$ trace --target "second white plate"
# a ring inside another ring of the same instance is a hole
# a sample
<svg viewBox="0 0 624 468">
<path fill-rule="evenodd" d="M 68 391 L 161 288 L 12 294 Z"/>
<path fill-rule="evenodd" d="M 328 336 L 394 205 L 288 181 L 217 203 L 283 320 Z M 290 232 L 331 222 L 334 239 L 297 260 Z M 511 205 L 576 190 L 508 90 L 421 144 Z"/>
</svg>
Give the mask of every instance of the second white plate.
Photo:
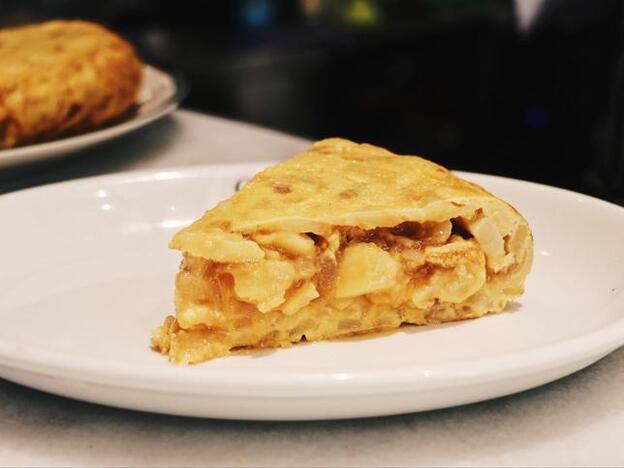
<svg viewBox="0 0 624 468">
<path fill-rule="evenodd" d="M 497 397 L 543 384 L 585 367 L 624 343 L 624 246 L 620 241 L 624 226 L 624 209 L 596 199 L 547 186 L 475 174 L 462 174 L 515 205 L 528 218 L 535 235 L 535 261 L 525 296 L 505 313 L 472 321 L 429 327 L 406 327 L 393 334 L 359 339 L 299 345 L 289 349 L 229 357 L 190 367 L 176 367 L 149 349 L 150 332 L 172 309 L 173 282 L 180 256 L 166 247 L 172 233 L 233 192 L 236 182 L 259 171 L 261 164 L 211 166 L 161 172 L 119 174 L 57 184 L 0 196 L 3 241 L 0 245 L 0 376 L 47 392 L 119 407 L 183 415 L 226 418 L 282 420 L 339 418 L 384 415 L 439 408 Z"/>
<path fill-rule="evenodd" d="M 185 90 L 172 76 L 147 64 L 144 68 L 143 82 L 137 100 L 137 109 L 132 115 L 114 124 L 69 137 L 10 149 L 0 150 L 0 169 L 18 166 L 29 163 L 63 156 L 112 139 L 144 126 L 174 110 L 184 96 Z"/>
</svg>

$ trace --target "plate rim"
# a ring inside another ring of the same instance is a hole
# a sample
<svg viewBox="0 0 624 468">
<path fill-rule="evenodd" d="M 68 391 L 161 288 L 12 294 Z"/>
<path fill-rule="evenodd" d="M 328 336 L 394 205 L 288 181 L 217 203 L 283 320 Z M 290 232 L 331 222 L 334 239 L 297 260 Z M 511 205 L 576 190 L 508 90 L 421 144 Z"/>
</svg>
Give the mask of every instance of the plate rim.
<svg viewBox="0 0 624 468">
<path fill-rule="evenodd" d="M 140 128 L 168 114 L 177 108 L 188 94 L 189 88 L 187 81 L 178 73 L 168 73 L 150 64 L 143 64 L 144 73 L 151 73 L 162 78 L 166 78 L 171 81 L 172 87 L 169 93 L 163 97 L 163 102 L 150 112 L 143 115 L 133 117 L 103 128 L 98 128 L 82 133 L 54 140 L 42 142 L 0 150 L 0 170 L 13 168 L 32 163 L 66 156 L 87 148 L 121 136 Z"/>
<path fill-rule="evenodd" d="M 431 369 L 424 365 L 409 365 L 352 372 L 342 374 L 334 372 L 245 372 L 243 376 L 230 370 L 212 369 L 204 375 L 182 372 L 186 367 L 173 366 L 164 373 L 162 368 L 90 358 L 83 358 L 35 347 L 25 347 L 18 343 L 0 339 L 0 367 L 48 376 L 52 375 L 72 380 L 131 389 L 160 390 L 175 394 L 194 395 L 273 396 L 287 397 L 296 389 L 296 398 L 306 395 L 364 395 L 383 392 L 397 393 L 438 388 L 448 388 L 504 380 L 577 362 L 581 359 L 606 354 L 624 345 L 624 315 L 589 333 L 534 348 L 475 359 L 448 361 Z M 256 171 L 276 161 L 255 162 L 210 164 L 123 172 L 82 178 L 37 186 L 0 195 L 0 210 L 6 201 L 24 196 L 32 196 L 42 191 L 70 189 L 83 190 L 92 185 L 119 185 L 179 179 L 200 178 L 208 176 L 216 169 L 231 171 Z M 508 184 L 518 184 L 569 197 L 578 197 L 585 202 L 596 204 L 624 216 L 624 207 L 579 192 L 529 181 L 472 172 L 452 171 L 461 177 L 474 178 Z M 609 310 L 624 308 L 624 293 L 618 292 L 605 307 Z M 21 347 L 16 357 L 16 347 Z"/>
</svg>

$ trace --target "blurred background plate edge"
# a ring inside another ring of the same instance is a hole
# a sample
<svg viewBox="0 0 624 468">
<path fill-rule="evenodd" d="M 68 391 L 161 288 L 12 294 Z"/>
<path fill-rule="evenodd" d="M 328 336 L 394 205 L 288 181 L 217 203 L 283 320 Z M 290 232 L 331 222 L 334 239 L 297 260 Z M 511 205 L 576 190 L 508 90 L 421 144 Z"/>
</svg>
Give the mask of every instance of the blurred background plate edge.
<svg viewBox="0 0 624 468">
<path fill-rule="evenodd" d="M 175 110 L 187 93 L 187 88 L 184 82 L 180 77 L 174 76 L 149 65 L 145 65 L 143 81 L 138 98 L 138 107 L 132 116 L 109 126 L 57 140 L 4 150 L 0 150 L 0 170 L 19 166 L 30 163 L 66 156 L 80 150 L 115 138 L 143 127 Z"/>
</svg>

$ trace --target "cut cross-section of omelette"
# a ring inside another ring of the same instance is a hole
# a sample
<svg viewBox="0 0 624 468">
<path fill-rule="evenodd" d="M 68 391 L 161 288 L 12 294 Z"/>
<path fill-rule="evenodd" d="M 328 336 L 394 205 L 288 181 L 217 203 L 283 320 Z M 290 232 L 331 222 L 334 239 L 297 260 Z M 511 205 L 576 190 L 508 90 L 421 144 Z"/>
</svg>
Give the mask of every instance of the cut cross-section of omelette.
<svg viewBox="0 0 624 468">
<path fill-rule="evenodd" d="M 153 334 L 152 345 L 175 363 L 196 363 L 225 355 L 240 348 L 284 347 L 300 341 L 314 341 L 396 328 L 405 323 L 420 325 L 472 318 L 503 310 L 507 302 L 521 296 L 532 261 L 533 239 L 527 222 L 513 207 L 474 184 L 459 178 L 441 166 L 415 156 L 399 156 L 381 148 L 340 139 L 328 139 L 315 143 L 307 152 L 260 172 L 237 193 L 173 236 L 170 246 L 182 252 L 183 260 L 175 284 L 176 317 L 170 316 Z"/>
</svg>

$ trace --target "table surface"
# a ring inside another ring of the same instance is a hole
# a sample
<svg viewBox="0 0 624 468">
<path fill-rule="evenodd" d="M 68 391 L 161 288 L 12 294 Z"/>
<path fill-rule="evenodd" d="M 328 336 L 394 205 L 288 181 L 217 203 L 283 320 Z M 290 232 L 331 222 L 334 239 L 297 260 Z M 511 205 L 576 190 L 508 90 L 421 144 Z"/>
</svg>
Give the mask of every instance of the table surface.
<svg viewBox="0 0 624 468">
<path fill-rule="evenodd" d="M 624 349 L 620 349 L 591 367 L 552 384 L 496 400 L 460 407 L 423 413 L 379 418 L 340 421 L 275 423 L 195 419 L 134 412 L 79 402 L 39 392 L 0 379 L 0 466 L 387 466 L 490 466 L 494 465 L 517 466 L 624 466 Z M 135 133 L 67 158 L 43 165 L 28 166 L 0 174 L 0 192 L 84 176 L 127 170 L 157 168 L 221 162 L 255 161 L 284 158 L 307 146 L 305 140 L 264 129 L 186 111 L 179 112 Z"/>
</svg>

